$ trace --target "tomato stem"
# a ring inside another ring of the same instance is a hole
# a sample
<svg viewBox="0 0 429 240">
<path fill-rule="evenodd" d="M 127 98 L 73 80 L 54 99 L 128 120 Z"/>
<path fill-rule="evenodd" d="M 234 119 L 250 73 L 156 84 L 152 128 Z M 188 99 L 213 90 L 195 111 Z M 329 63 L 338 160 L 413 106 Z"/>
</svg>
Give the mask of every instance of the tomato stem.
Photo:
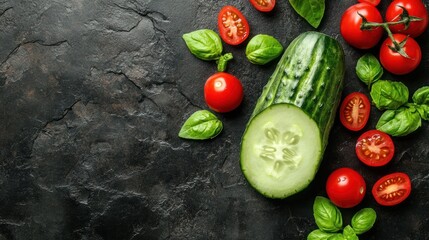
<svg viewBox="0 0 429 240">
<path fill-rule="evenodd" d="M 233 57 L 232 53 L 227 53 L 223 55 L 216 61 L 217 63 L 217 68 L 219 72 L 224 72 L 226 70 L 227 64 L 228 61 L 233 59 Z"/>
</svg>

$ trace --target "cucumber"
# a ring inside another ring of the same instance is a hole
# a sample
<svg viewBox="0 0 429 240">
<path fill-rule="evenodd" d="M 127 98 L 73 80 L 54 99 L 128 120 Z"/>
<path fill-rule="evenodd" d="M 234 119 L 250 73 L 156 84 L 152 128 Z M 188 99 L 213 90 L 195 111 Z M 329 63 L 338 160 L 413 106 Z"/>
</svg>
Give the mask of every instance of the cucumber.
<svg viewBox="0 0 429 240">
<path fill-rule="evenodd" d="M 303 33 L 293 40 L 285 51 L 276 68 L 262 92 L 247 125 L 241 141 L 240 166 L 245 177 L 251 186 L 266 197 L 283 199 L 299 192 L 306 188 L 313 180 L 318 170 L 328 143 L 329 133 L 332 127 L 341 97 L 345 71 L 344 52 L 338 41 L 322 33 L 312 31 Z"/>
</svg>

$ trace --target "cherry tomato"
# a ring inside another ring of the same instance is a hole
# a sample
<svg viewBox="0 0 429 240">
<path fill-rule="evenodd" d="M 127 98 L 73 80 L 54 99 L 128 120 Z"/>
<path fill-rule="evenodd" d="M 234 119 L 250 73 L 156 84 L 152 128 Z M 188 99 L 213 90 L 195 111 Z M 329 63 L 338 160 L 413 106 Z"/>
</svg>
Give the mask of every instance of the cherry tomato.
<svg viewBox="0 0 429 240">
<path fill-rule="evenodd" d="M 380 2 L 382 0 L 358 0 L 358 2 L 364 3 L 368 3 L 374 6 L 377 6 Z"/>
<path fill-rule="evenodd" d="M 421 61 L 422 56 L 421 49 L 418 43 L 412 38 L 402 34 L 392 34 L 395 41 L 399 43 L 406 41 L 402 48 L 408 57 L 405 57 L 398 52 L 391 49 L 394 45 L 391 39 L 389 38 L 386 39 L 381 46 L 379 58 L 382 65 L 386 70 L 394 74 L 398 75 L 402 75 L 410 73 L 418 67 Z"/>
<path fill-rule="evenodd" d="M 230 74 L 222 72 L 218 72 L 208 78 L 205 84 L 204 89 L 204 95 L 206 103 L 212 110 L 219 112 L 229 112 L 233 110 L 238 107 L 241 103 L 243 98 L 243 88 L 241 83 L 238 78 Z"/>
<path fill-rule="evenodd" d="M 250 3 L 259 11 L 263 12 L 267 12 L 272 11 L 276 3 L 276 1 L 274 0 L 250 0 Z"/>
<path fill-rule="evenodd" d="M 221 38 L 228 44 L 233 45 L 238 45 L 243 42 L 248 38 L 250 29 L 248 23 L 246 19 L 240 11 L 236 8 L 232 6 L 227 5 L 222 8 L 219 13 L 218 18 L 218 26 Z"/>
<path fill-rule="evenodd" d="M 391 206 L 396 205 L 404 201 L 410 195 L 411 191 L 411 181 L 409 177 L 406 173 L 400 172 L 395 172 L 397 173 L 392 173 L 382 177 L 375 183 L 372 189 L 372 194 L 378 204 L 385 206 Z"/>
<path fill-rule="evenodd" d="M 358 159 L 366 165 L 376 167 L 385 165 L 393 159 L 395 149 L 394 144 L 392 140 L 389 135 L 385 133 L 378 130 L 369 130 L 361 135 L 358 139 L 356 145 L 355 149 Z"/>
<path fill-rule="evenodd" d="M 343 101 L 340 107 L 340 122 L 348 129 L 352 131 L 358 131 L 364 128 L 369 118 L 371 106 L 368 98 L 365 94 L 358 92 L 353 92 L 346 96 L 346 97 Z"/>
<path fill-rule="evenodd" d="M 378 9 L 374 6 L 367 3 L 358 3 L 350 7 L 343 13 L 340 24 L 340 31 L 342 36 L 347 43 L 356 48 L 361 49 L 368 49 L 374 47 L 380 40 L 383 34 L 383 30 L 381 27 L 377 27 L 368 29 L 361 29 L 362 17 L 364 17 L 369 22 L 375 22 L 382 23 L 383 21 L 382 17 Z"/>
<path fill-rule="evenodd" d="M 343 208 L 350 208 L 355 206 L 359 204 L 363 199 L 365 195 L 366 191 L 366 185 L 365 181 L 361 175 L 356 171 L 350 168 L 345 167 L 337 169 L 330 174 L 327 180 L 326 187 L 326 191 L 329 198 L 336 206 Z"/>
<path fill-rule="evenodd" d="M 390 25 L 389 27 L 393 33 L 401 33 L 410 36 L 414 38 L 422 34 L 426 29 L 428 25 L 428 13 L 426 8 L 424 4 L 421 0 L 396 0 L 391 2 L 386 11 L 386 21 L 391 22 L 396 22 L 401 20 L 401 16 L 403 12 L 403 8 L 405 8 L 409 16 L 417 17 L 423 19 L 420 21 L 411 21 L 407 29 L 404 24 L 400 24 Z"/>
</svg>

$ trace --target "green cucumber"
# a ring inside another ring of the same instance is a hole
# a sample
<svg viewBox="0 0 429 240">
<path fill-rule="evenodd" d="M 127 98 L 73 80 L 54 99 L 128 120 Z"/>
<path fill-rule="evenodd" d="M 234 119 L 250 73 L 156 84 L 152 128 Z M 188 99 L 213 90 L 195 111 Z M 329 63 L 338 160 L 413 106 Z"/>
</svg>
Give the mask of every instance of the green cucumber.
<svg viewBox="0 0 429 240">
<path fill-rule="evenodd" d="M 312 31 L 303 33 L 293 40 L 284 53 L 258 100 L 242 137 L 240 163 L 242 171 L 249 184 L 260 193 L 269 198 L 286 198 L 303 190 L 312 182 L 321 163 L 328 141 L 330 130 L 333 124 L 341 96 L 345 71 L 344 52 L 338 41 L 322 33 Z"/>
</svg>

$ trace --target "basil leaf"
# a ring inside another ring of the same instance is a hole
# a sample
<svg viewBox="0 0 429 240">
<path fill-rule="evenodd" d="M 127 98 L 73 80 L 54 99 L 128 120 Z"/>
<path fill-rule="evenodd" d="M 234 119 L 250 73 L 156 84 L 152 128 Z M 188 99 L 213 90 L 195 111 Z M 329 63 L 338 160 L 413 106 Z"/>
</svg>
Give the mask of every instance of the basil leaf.
<svg viewBox="0 0 429 240">
<path fill-rule="evenodd" d="M 334 233 L 328 233 L 321 231 L 323 230 L 318 229 L 313 231 L 307 236 L 307 240 L 326 240 L 330 237 L 336 234 Z"/>
<path fill-rule="evenodd" d="M 414 103 L 419 104 L 428 104 L 429 106 L 429 86 L 425 86 L 416 90 L 412 97 Z"/>
<path fill-rule="evenodd" d="M 398 108 L 408 102 L 409 95 L 408 88 L 401 82 L 397 82 L 385 80 L 379 80 L 373 84 L 370 93 L 372 100 L 375 105 L 379 110 L 383 110 L 388 109 L 393 110 Z"/>
<path fill-rule="evenodd" d="M 221 40 L 218 34 L 212 30 L 208 29 L 201 29 L 189 33 L 183 34 L 182 38 L 183 38 L 185 42 L 191 53 L 200 59 L 205 60 L 215 60 L 219 59 L 222 53 L 223 49 Z"/>
<path fill-rule="evenodd" d="M 341 234 L 335 234 L 333 235 L 326 240 L 345 240 L 344 236 Z"/>
<path fill-rule="evenodd" d="M 223 128 L 223 124 L 215 115 L 210 112 L 206 110 L 199 110 L 194 113 L 186 120 L 181 129 L 178 135 L 179 137 L 187 139 L 199 140 L 203 140 L 213 138 L 217 136 L 221 132 Z"/>
<path fill-rule="evenodd" d="M 376 57 L 370 53 L 367 53 L 358 59 L 356 67 L 356 73 L 359 79 L 367 85 L 368 85 L 369 89 L 370 89 L 372 84 L 381 78 L 384 72 L 384 71 L 380 63 Z"/>
<path fill-rule="evenodd" d="M 343 230 L 343 235 L 344 239 L 349 240 L 357 240 L 359 239 L 357 235 L 356 234 L 355 230 L 349 225 L 347 225 Z"/>
<path fill-rule="evenodd" d="M 402 107 L 396 110 L 388 110 L 383 113 L 380 118 L 375 128 L 392 136 L 404 136 L 409 134 L 413 132 L 418 129 L 421 125 L 421 119 L 420 115 L 415 107 Z"/>
<path fill-rule="evenodd" d="M 377 218 L 376 213 L 372 208 L 364 208 L 359 211 L 352 217 L 351 224 L 356 234 L 362 234 L 370 230 L 373 226 Z"/>
<path fill-rule="evenodd" d="M 425 104 L 421 104 L 423 105 L 418 105 L 417 104 L 416 109 L 420 115 L 423 120 L 429 121 L 429 105 Z"/>
<path fill-rule="evenodd" d="M 271 61 L 280 56 L 283 51 L 283 47 L 279 41 L 275 38 L 271 36 L 263 34 L 258 34 L 252 38 L 249 42 L 246 47 L 246 56 L 249 61 L 254 64 L 263 65 Z"/>
<path fill-rule="evenodd" d="M 322 19 L 324 15 L 325 9 L 325 0 L 289 0 L 290 3 L 294 10 L 302 17 L 312 26 L 316 28 L 319 26 Z"/>
<path fill-rule="evenodd" d="M 313 212 L 316 224 L 321 230 L 330 233 L 334 233 L 338 231 L 342 228 L 343 222 L 341 213 L 339 209 L 328 199 L 324 197 L 317 196 L 313 205 Z"/>
</svg>

